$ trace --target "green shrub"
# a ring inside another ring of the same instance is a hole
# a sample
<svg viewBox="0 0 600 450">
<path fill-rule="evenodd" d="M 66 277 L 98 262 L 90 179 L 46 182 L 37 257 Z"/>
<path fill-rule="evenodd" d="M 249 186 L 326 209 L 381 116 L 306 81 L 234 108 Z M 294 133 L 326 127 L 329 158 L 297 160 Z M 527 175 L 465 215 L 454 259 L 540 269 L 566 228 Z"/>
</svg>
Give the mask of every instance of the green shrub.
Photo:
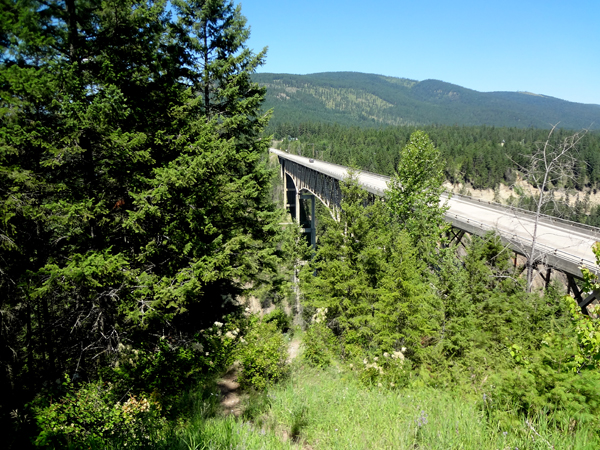
<svg viewBox="0 0 600 450">
<path fill-rule="evenodd" d="M 154 343 L 141 348 L 135 348 L 121 344 L 118 348 L 118 358 L 113 368 L 104 371 L 104 377 L 114 382 L 115 386 L 123 392 L 145 393 L 160 392 L 164 403 L 168 397 L 175 397 L 201 375 L 218 372 L 232 363 L 234 352 L 241 339 L 237 322 L 224 319 L 224 322 L 216 322 L 210 327 L 197 333 L 193 341 L 181 343 L 167 337 L 161 337 Z"/>
<path fill-rule="evenodd" d="M 337 344 L 337 340 L 331 329 L 322 322 L 314 322 L 307 330 L 303 338 L 303 342 L 304 350 L 302 356 L 303 359 L 308 362 L 311 366 L 323 368 L 329 366 L 335 355 L 335 349 Z"/>
<path fill-rule="evenodd" d="M 239 379 L 241 385 L 245 387 L 252 387 L 258 390 L 262 390 L 272 383 L 282 378 L 286 372 L 287 346 L 281 333 L 274 322 L 267 323 L 263 322 L 257 322 L 249 331 L 246 336 L 246 340 L 244 344 L 240 349 L 240 358 L 242 365 L 242 372 Z"/>
<path fill-rule="evenodd" d="M 37 423 L 40 431 L 34 442 L 35 446 L 50 448 L 106 448 L 116 444 L 130 448 L 149 448 L 155 443 L 165 440 L 167 432 L 166 420 L 161 416 L 161 404 L 155 400 L 146 396 L 130 397 L 123 403 L 117 401 L 110 385 L 99 382 L 82 384 L 77 390 L 67 376 L 63 386 L 67 393 L 57 399 L 38 397 L 33 407 Z"/>
<path fill-rule="evenodd" d="M 486 407 L 501 420 L 503 416 L 502 411 L 514 410 L 526 416 L 534 414 L 549 414 L 566 423 L 572 420 L 587 423 L 594 422 L 598 426 L 597 418 L 600 411 L 600 373 L 595 369 L 574 371 L 577 364 L 573 355 L 576 348 L 572 330 L 568 329 L 560 333 L 550 333 L 546 336 L 540 349 L 527 351 L 514 345 L 509 348 L 515 362 L 514 367 L 494 374 L 490 380 L 488 392 L 486 392 Z"/>
<path fill-rule="evenodd" d="M 405 347 L 400 350 L 389 353 L 385 351 L 381 357 L 365 357 L 363 360 L 351 365 L 352 369 L 357 371 L 360 381 L 367 386 L 376 386 L 394 389 L 406 386 L 410 378 L 412 365 L 410 361 L 404 357 Z"/>
<path fill-rule="evenodd" d="M 284 333 L 288 331 L 291 326 L 291 319 L 281 308 L 277 308 L 271 312 L 267 314 L 263 317 L 263 322 L 268 323 L 274 323 L 280 331 Z"/>
</svg>

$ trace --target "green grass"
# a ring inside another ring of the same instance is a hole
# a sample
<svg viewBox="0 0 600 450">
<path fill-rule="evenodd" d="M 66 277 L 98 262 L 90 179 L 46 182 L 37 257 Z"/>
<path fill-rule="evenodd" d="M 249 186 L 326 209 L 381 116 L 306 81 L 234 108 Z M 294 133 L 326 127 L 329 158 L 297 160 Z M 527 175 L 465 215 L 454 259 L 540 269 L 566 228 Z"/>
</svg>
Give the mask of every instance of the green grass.
<svg viewBox="0 0 600 450">
<path fill-rule="evenodd" d="M 174 434 L 168 441 L 165 448 L 175 450 L 227 450 L 260 449 L 264 450 L 289 449 L 290 445 L 284 444 L 278 436 L 271 430 L 258 426 L 243 418 L 238 419 L 233 416 L 223 417 L 220 412 L 220 402 L 219 391 L 213 383 L 207 383 L 190 392 L 183 395 L 177 407 L 181 411 L 185 411 L 186 421 L 181 420 Z M 260 399 L 252 397 L 255 412 L 259 413 L 265 412 L 265 408 L 260 406 Z"/>
<path fill-rule="evenodd" d="M 213 418 L 192 424 L 180 433 L 177 439 L 170 448 L 186 450 L 226 450 L 259 449 L 269 450 L 273 449 L 287 449 L 291 448 L 290 444 L 283 443 L 279 437 L 269 430 L 259 429 L 248 422 L 241 421 L 231 416 L 224 418 Z"/>
<path fill-rule="evenodd" d="M 323 370 L 307 367 L 300 357 L 294 361 L 288 378 L 263 392 L 251 392 L 246 394 L 243 414 L 238 418 L 220 415 L 218 390 L 206 386 L 181 397 L 179 409 L 187 411 L 188 420 L 181 422 L 166 448 L 187 450 L 296 449 L 326 450 L 331 449 L 355 450 L 370 449 L 472 449 L 476 450 L 555 449 L 600 449 L 600 437 L 592 425 L 578 424 L 574 421 L 562 422 L 544 414 L 526 418 L 511 414 L 509 407 L 500 413 L 486 410 L 486 403 L 480 398 L 475 398 L 450 390 L 423 387 L 397 390 L 363 386 L 355 373 L 338 364 Z"/>
<path fill-rule="evenodd" d="M 504 429 L 493 423 L 482 409 L 482 403 L 447 391 L 427 389 L 393 391 L 361 386 L 353 374 L 333 368 L 323 371 L 297 366 L 289 380 L 272 388 L 261 397 L 255 397 L 250 403 L 263 402 L 262 413 L 252 418 L 253 423 L 280 436 L 294 437 L 299 446 L 309 444 L 312 449 L 499 449 L 600 449 L 600 441 L 592 430 L 575 428 L 572 432 L 566 431 L 570 424 L 557 424 L 543 415 L 528 422 L 520 420 L 519 425 Z M 270 406 L 264 407 L 265 399 Z"/>
<path fill-rule="evenodd" d="M 544 415 L 531 419 L 528 424 L 524 418 L 511 427 L 503 428 L 490 419 L 482 408 L 482 402 L 448 391 L 427 388 L 394 391 L 378 388 L 369 388 L 360 384 L 353 373 L 334 368 L 323 370 L 313 369 L 297 364 L 289 379 L 262 393 L 252 393 L 246 403 L 246 412 L 239 418 L 218 416 L 213 404 L 197 401 L 195 417 L 180 430 L 169 448 L 184 449 L 288 449 L 295 448 L 360 450 L 367 449 L 552 449 L 600 449 L 599 437 L 591 429 L 575 427 L 568 432 L 569 424 L 557 424 Z"/>
</svg>

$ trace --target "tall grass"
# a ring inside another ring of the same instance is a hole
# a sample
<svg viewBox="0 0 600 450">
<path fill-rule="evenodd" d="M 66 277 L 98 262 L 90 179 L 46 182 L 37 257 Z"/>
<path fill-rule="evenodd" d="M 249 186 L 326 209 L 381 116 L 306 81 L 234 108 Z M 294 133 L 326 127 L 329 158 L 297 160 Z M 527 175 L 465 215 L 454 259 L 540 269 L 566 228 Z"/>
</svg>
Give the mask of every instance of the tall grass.
<svg viewBox="0 0 600 450">
<path fill-rule="evenodd" d="M 223 418 L 213 418 L 192 424 L 180 432 L 178 437 L 169 448 L 185 450 L 230 450 L 255 449 L 266 450 L 287 449 L 291 448 L 289 443 L 285 443 L 270 430 L 258 429 L 248 422 L 238 420 L 231 416 Z"/>
<path fill-rule="evenodd" d="M 298 444 L 308 444 L 314 449 L 514 449 L 600 449 L 600 439 L 591 429 L 575 427 L 569 432 L 569 424 L 557 423 L 546 416 L 520 420 L 520 425 L 509 429 L 499 428 L 482 407 L 483 403 L 446 391 L 427 389 L 392 391 L 379 388 L 367 388 L 359 383 L 353 374 L 335 369 L 323 371 L 307 368 L 297 368 L 287 382 L 274 387 L 266 395 L 270 402 L 270 408 L 261 416 L 255 418 L 255 422 L 268 427 L 276 433 L 287 430 L 287 435 L 295 437 Z"/>
<path fill-rule="evenodd" d="M 284 442 L 273 430 L 258 426 L 243 418 L 239 419 L 233 416 L 226 416 L 221 415 L 219 404 L 220 400 L 218 390 L 210 385 L 200 386 L 195 390 L 183 395 L 178 406 L 179 410 L 186 412 L 188 420 L 181 422 L 164 448 L 176 450 L 242 450 L 246 449 L 269 450 L 289 449 L 290 445 Z M 253 398 L 252 405 L 257 414 L 261 414 L 268 409 L 268 404 L 261 406 L 260 398 Z"/>
<path fill-rule="evenodd" d="M 600 439 L 596 427 L 565 419 L 557 419 L 550 414 L 539 414 L 532 417 L 521 417 L 504 408 L 502 417 L 512 416 L 512 425 L 502 425 L 510 421 L 495 419 L 499 417 L 486 399 L 469 397 L 449 389 L 419 388 L 393 390 L 361 384 L 356 374 L 338 365 L 322 370 L 305 366 L 299 357 L 293 364 L 288 378 L 262 392 L 245 393 L 244 413 L 239 417 L 221 415 L 218 390 L 208 388 L 201 388 L 182 397 L 179 408 L 188 412 L 186 421 L 178 425 L 166 448 L 183 450 L 300 449 L 322 450 L 335 449 L 351 450 L 400 449 L 473 449 L 477 450 L 554 449 L 600 449 Z"/>
</svg>

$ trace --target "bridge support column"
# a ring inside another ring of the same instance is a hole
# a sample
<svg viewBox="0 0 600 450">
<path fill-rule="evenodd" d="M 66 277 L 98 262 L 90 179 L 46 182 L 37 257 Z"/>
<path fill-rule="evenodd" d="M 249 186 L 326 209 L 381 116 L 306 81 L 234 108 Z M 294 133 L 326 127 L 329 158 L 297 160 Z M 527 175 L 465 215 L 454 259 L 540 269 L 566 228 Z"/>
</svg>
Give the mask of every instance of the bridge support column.
<svg viewBox="0 0 600 450">
<path fill-rule="evenodd" d="M 315 202 L 315 197 L 313 194 L 311 197 L 311 245 L 314 251 L 316 248 L 316 230 L 317 226 Z"/>
<path fill-rule="evenodd" d="M 280 158 L 280 176 L 282 180 L 283 184 L 283 205 L 284 211 L 287 207 L 288 202 L 287 195 L 287 176 L 284 170 L 284 165 Z"/>
<path fill-rule="evenodd" d="M 298 224 L 302 223 L 301 222 L 301 214 L 300 205 L 301 195 L 299 191 L 295 192 L 295 219 Z"/>
<path fill-rule="evenodd" d="M 297 204 L 301 200 L 310 200 L 310 223 L 309 221 L 310 227 L 308 228 L 302 228 L 302 230 L 305 234 L 309 234 L 310 239 L 310 243 L 314 251 L 316 248 L 316 227 L 315 204 L 315 196 L 311 194 L 303 194 L 297 196 Z M 299 214 L 300 208 L 298 208 L 297 219 L 299 224 L 301 223 L 300 212 Z"/>
<path fill-rule="evenodd" d="M 299 208 L 298 193 L 295 185 L 293 181 L 289 175 L 284 172 L 283 177 L 283 184 L 284 188 L 283 203 L 284 208 L 288 210 L 292 218 L 298 221 Z"/>
</svg>

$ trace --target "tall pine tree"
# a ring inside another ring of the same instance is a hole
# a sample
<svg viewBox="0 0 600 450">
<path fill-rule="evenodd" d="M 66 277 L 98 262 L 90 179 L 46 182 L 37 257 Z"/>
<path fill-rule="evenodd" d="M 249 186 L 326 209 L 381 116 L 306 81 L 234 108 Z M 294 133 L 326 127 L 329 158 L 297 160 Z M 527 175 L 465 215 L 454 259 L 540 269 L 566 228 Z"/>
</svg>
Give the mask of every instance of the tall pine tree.
<svg viewBox="0 0 600 450">
<path fill-rule="evenodd" d="M 2 383 L 16 393 L 25 388 L 35 391 L 40 382 L 68 373 L 90 378 L 114 356 L 119 343 L 152 347 L 153 336 L 168 335 L 176 346 L 228 311 L 230 296 L 238 293 L 262 271 L 277 264 L 275 245 L 279 231 L 273 205 L 268 201 L 270 173 L 266 165 L 267 139 L 259 139 L 268 119 L 259 110 L 265 91 L 250 81 L 250 75 L 264 59 L 264 50 L 256 56 L 243 46 L 249 34 L 240 10 L 227 1 L 177 3 L 172 17 L 165 1 L 122 0 L 106 3 L 78 0 L 6 1 L 0 38 L 2 59 L 0 65 L 0 241 L 0 283 Z M 4 394 L 2 402 L 8 405 L 11 396 Z"/>
</svg>

